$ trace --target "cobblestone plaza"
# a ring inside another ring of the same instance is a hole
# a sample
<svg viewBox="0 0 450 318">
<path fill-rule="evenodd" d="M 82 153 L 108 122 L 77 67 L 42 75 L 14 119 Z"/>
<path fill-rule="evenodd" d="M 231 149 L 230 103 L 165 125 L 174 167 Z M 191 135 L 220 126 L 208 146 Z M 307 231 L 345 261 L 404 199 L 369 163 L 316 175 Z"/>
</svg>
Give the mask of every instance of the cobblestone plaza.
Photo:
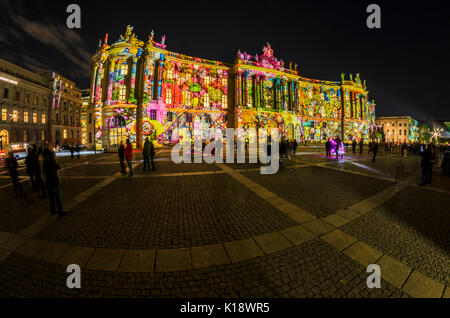
<svg viewBox="0 0 450 318">
<path fill-rule="evenodd" d="M 450 244 L 449 227 L 450 186 L 448 178 L 442 176 L 436 164 L 432 186 L 418 187 L 420 158 L 416 156 L 401 157 L 397 154 L 381 155 L 374 164 L 367 154 L 347 154 L 343 160 L 326 159 L 324 154 L 315 147 L 303 147 L 276 175 L 261 175 L 259 164 L 173 164 L 168 148 L 159 149 L 156 158 L 156 172 L 142 172 L 142 154 L 135 153 L 134 162 L 135 175 L 131 178 L 120 176 L 117 154 L 102 154 L 83 156 L 79 159 L 58 159 L 63 167 L 60 176 L 64 203 L 68 216 L 49 216 L 47 201 L 34 198 L 34 202 L 23 204 L 15 199 L 8 175 L 4 169 L 0 171 L 0 269 L 0 297 L 239 297 L 340 298 L 429 297 L 438 298 L 450 296 Z M 81 266 L 81 289 L 69 289 L 66 285 L 68 263 Z M 368 264 L 378 264 L 381 269 L 381 288 L 367 288 Z M 24 184 L 28 179 L 22 164 L 19 172 Z"/>
</svg>

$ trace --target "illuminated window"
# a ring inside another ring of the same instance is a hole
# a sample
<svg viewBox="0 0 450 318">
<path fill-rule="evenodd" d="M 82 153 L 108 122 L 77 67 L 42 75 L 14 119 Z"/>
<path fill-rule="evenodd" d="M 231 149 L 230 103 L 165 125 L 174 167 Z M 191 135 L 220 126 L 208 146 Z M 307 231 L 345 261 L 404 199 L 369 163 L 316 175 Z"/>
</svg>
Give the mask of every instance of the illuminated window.
<svg viewBox="0 0 450 318">
<path fill-rule="evenodd" d="M 7 119 L 7 109 L 3 108 L 2 111 L 2 121 L 6 121 Z"/>
<path fill-rule="evenodd" d="M 209 85 L 211 81 L 211 80 L 210 76 L 205 76 L 204 79 L 204 83 L 207 85 Z"/>
<path fill-rule="evenodd" d="M 226 95 L 222 95 L 222 108 L 227 108 L 227 97 Z"/>
<path fill-rule="evenodd" d="M 399 129 L 399 135 L 402 135 L 402 131 L 403 130 Z"/>
<path fill-rule="evenodd" d="M 33 113 L 33 123 L 37 123 L 37 113 Z"/>
<path fill-rule="evenodd" d="M 65 128 L 63 131 L 63 138 L 66 139 L 67 139 L 67 131 Z"/>
<path fill-rule="evenodd" d="M 228 85 L 227 78 L 228 77 L 223 77 L 222 80 L 222 86 L 227 86 Z"/>
<path fill-rule="evenodd" d="M 204 93 L 203 99 L 203 103 L 205 108 L 211 107 L 210 106 L 210 102 L 209 95 L 207 92 L 205 95 Z"/>
<path fill-rule="evenodd" d="M 27 130 L 24 130 L 24 139 L 23 137 L 25 143 L 26 141 L 27 143 L 28 135 Z"/>
<path fill-rule="evenodd" d="M 169 88 L 167 88 L 166 91 L 166 103 L 167 105 L 171 105 L 172 103 L 172 90 Z"/>
<path fill-rule="evenodd" d="M 44 124 L 46 123 L 46 115 L 44 114 L 42 114 L 41 120 L 43 125 Z"/>
<path fill-rule="evenodd" d="M 247 78 L 247 84 L 248 100 L 248 106 L 251 107 L 253 106 L 253 98 L 251 93 L 252 91 L 252 80 L 251 78 Z"/>
<path fill-rule="evenodd" d="M 39 98 L 38 97 L 36 94 L 34 97 L 34 105 L 37 105 L 38 103 Z"/>
<path fill-rule="evenodd" d="M 183 91 L 183 104 L 186 106 L 190 106 L 191 104 L 191 93 L 188 91 Z"/>
<path fill-rule="evenodd" d="M 18 112 L 19 111 L 15 110 L 13 112 L 13 121 L 16 122 L 18 121 Z"/>
<path fill-rule="evenodd" d="M 24 122 L 28 123 L 28 112 L 24 112 L 23 118 Z"/>
<path fill-rule="evenodd" d="M 192 74 L 188 73 L 186 73 L 185 76 L 185 78 L 187 82 L 191 82 L 192 80 Z"/>
<path fill-rule="evenodd" d="M 41 140 L 44 141 L 45 139 L 45 131 L 41 131 Z"/>
<path fill-rule="evenodd" d="M 126 87 L 125 85 L 121 85 L 119 89 L 119 101 L 125 101 L 126 97 Z"/>
<path fill-rule="evenodd" d="M 167 73 L 167 79 L 172 79 L 173 77 L 173 71 L 172 70 L 168 70 Z"/>
<path fill-rule="evenodd" d="M 26 94 L 24 97 L 24 103 L 28 104 L 29 102 L 29 94 Z"/>
<path fill-rule="evenodd" d="M 154 110 L 150 110 L 150 120 L 156 120 L 157 118 L 156 114 L 156 110 L 152 109 Z"/>
</svg>

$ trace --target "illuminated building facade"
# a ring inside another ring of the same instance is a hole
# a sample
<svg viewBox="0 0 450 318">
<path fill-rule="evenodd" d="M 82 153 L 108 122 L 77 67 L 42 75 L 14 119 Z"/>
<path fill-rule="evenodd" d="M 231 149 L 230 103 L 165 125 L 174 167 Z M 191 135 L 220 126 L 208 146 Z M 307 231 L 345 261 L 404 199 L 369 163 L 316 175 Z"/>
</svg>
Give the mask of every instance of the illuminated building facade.
<svg viewBox="0 0 450 318">
<path fill-rule="evenodd" d="M 148 137 L 160 144 L 174 143 L 183 138 L 190 138 L 194 129 L 201 129 L 204 138 L 209 138 L 209 128 L 224 130 L 228 127 L 239 128 L 278 128 L 282 136 L 291 140 L 323 142 L 328 138 L 337 136 L 346 141 L 355 138 L 368 141 L 372 127 L 375 123 L 375 104 L 369 100 L 366 86 L 359 76 L 345 80 L 343 73 L 339 82 L 312 80 L 298 75 L 297 66 L 290 63 L 289 67 L 274 57 L 272 48 L 267 43 L 260 57 L 238 52 L 234 65 L 192 57 L 166 50 L 165 36 L 158 42 L 154 41 L 153 32 L 145 43 L 137 39 L 129 25 L 125 33 L 115 43 L 107 45 L 108 35 L 93 57 L 90 103 L 95 110 L 95 137 L 98 148 L 117 145 L 128 138 L 140 148 L 144 138 Z"/>
<path fill-rule="evenodd" d="M 419 139 L 419 131 L 418 122 L 409 116 L 388 116 L 384 117 L 376 117 L 376 124 L 383 131 L 385 142 L 401 143 L 408 143 L 417 142 Z"/>
</svg>

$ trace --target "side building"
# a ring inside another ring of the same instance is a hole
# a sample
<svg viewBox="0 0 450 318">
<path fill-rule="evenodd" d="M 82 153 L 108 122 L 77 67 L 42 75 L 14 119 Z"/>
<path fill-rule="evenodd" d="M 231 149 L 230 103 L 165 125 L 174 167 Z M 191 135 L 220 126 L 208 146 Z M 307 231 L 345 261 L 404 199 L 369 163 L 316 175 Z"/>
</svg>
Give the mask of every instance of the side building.
<svg viewBox="0 0 450 318">
<path fill-rule="evenodd" d="M 381 128 L 384 136 L 385 142 L 400 143 L 413 143 L 419 141 L 419 127 L 418 122 L 409 116 L 384 116 L 382 117 L 376 117 L 375 121 L 377 126 Z"/>
<path fill-rule="evenodd" d="M 32 144 L 43 145 L 49 136 L 49 102 L 50 90 L 45 79 L 41 76 L 35 73 L 22 68 L 5 60 L 0 59 L 0 107 L 1 111 L 0 124 L 0 151 L 5 152 L 16 149 L 22 149 L 28 144 Z"/>
<path fill-rule="evenodd" d="M 95 142 L 99 148 L 119 145 L 120 141 L 130 140 L 140 147 L 144 138 L 149 137 L 157 144 L 173 143 L 183 138 L 191 138 L 194 129 L 201 129 L 204 138 L 209 138 L 210 129 L 245 128 L 255 127 L 259 133 L 259 128 L 278 128 L 281 135 L 289 140 L 322 142 L 336 136 L 346 141 L 357 139 L 369 140 L 375 121 L 375 103 L 369 100 L 365 82 L 360 79 L 359 74 L 346 80 L 343 73 L 340 81 L 323 81 L 306 78 L 299 75 L 295 64 L 289 63 L 289 67 L 275 57 L 269 43 L 265 46 L 260 56 L 238 52 L 234 63 L 226 63 L 188 56 L 166 50 L 165 36 L 158 42 L 154 41 L 153 32 L 145 43 L 137 38 L 130 25 L 115 43 L 107 45 L 107 36 L 92 58 L 93 65 L 91 77 L 90 104 L 94 110 Z"/>
</svg>

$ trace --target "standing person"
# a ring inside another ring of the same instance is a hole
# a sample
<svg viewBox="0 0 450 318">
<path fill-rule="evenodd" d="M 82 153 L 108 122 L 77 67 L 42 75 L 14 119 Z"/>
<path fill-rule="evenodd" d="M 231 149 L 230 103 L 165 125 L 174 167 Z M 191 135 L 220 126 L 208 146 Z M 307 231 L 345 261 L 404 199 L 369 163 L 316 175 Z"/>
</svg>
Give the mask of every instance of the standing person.
<svg viewBox="0 0 450 318">
<path fill-rule="evenodd" d="M 152 171 L 155 171 L 155 166 L 154 162 L 155 150 L 153 143 L 154 142 L 150 142 L 150 162 L 152 166 Z"/>
<path fill-rule="evenodd" d="M 42 147 L 38 147 L 40 148 L 36 151 L 35 164 L 34 162 L 35 170 L 35 178 L 36 186 L 37 188 L 41 188 L 41 199 L 45 199 L 47 196 L 44 182 L 42 178 L 42 166 L 43 162 L 42 153 Z"/>
<path fill-rule="evenodd" d="M 336 146 L 336 159 L 339 159 L 339 152 L 341 145 L 341 143 L 339 137 L 337 137 L 335 138 Z"/>
<path fill-rule="evenodd" d="M 325 144 L 326 154 L 326 158 L 330 158 L 331 156 L 331 143 L 330 139 L 328 139 Z"/>
<path fill-rule="evenodd" d="M 359 143 L 360 154 L 364 153 L 363 152 L 363 140 L 362 137 Z"/>
<path fill-rule="evenodd" d="M 429 184 L 431 184 L 432 174 L 434 166 L 434 165 L 436 162 L 436 148 L 434 144 L 435 143 L 430 143 L 430 152 L 431 152 L 429 165 L 428 168 L 427 179 L 426 183 Z"/>
<path fill-rule="evenodd" d="M 81 149 L 80 144 L 77 144 L 76 151 L 77 149 L 77 159 L 80 159 L 80 147 Z"/>
<path fill-rule="evenodd" d="M 133 175 L 132 162 L 132 157 L 133 147 L 129 139 L 127 139 L 126 142 L 127 145 L 125 151 L 124 155 L 128 165 L 129 171 L 129 177 L 132 177 Z"/>
<path fill-rule="evenodd" d="M 151 148 L 150 144 L 152 144 L 149 140 L 148 136 L 147 138 L 146 136 L 143 149 L 143 159 L 144 163 L 143 170 L 146 171 L 150 171 L 150 162 L 151 152 Z"/>
<path fill-rule="evenodd" d="M 13 185 L 16 197 L 19 197 L 21 193 L 18 176 L 18 170 L 17 172 L 18 165 L 17 161 L 12 151 L 9 151 L 5 162 L 5 166 L 9 171 L 10 175 Z"/>
<path fill-rule="evenodd" d="M 377 153 L 379 148 L 378 142 L 377 141 L 373 141 L 375 142 L 372 142 L 372 146 L 370 147 L 372 147 L 373 155 L 372 162 L 375 162 Z"/>
<path fill-rule="evenodd" d="M 71 157 L 71 159 L 74 159 L 74 147 L 73 143 L 70 147 Z"/>
<path fill-rule="evenodd" d="M 27 174 L 29 175 L 31 184 L 34 191 L 36 189 L 35 174 L 35 164 L 36 152 L 35 154 L 34 148 L 28 147 L 27 150 L 27 155 L 25 160 L 26 170 Z"/>
<path fill-rule="evenodd" d="M 294 140 L 293 145 L 293 153 L 294 157 L 296 154 L 296 150 L 298 146 L 298 144 L 296 140 Z"/>
<path fill-rule="evenodd" d="M 54 152 L 47 147 L 43 152 L 43 170 L 45 177 L 45 182 L 47 187 L 50 203 L 50 209 L 51 215 L 58 213 L 60 217 L 68 214 L 63 210 L 63 206 L 61 192 L 59 181 L 58 172 L 60 168 L 59 164 L 56 161 L 56 157 Z"/>
<path fill-rule="evenodd" d="M 432 155 L 431 151 L 431 147 L 429 144 L 426 149 L 421 152 L 420 155 L 422 156 L 421 163 L 421 183 L 419 183 L 419 186 L 424 186 L 427 184 L 428 178 L 429 168 Z"/>
<path fill-rule="evenodd" d="M 285 158 L 287 154 L 287 151 L 288 145 L 286 141 L 287 140 L 283 140 L 280 145 L 279 149 L 279 153 L 280 167 L 283 168 L 285 167 Z"/>
<path fill-rule="evenodd" d="M 356 138 L 354 138 L 352 144 L 352 151 L 354 155 L 356 151 L 356 149 L 357 143 Z"/>
<path fill-rule="evenodd" d="M 121 174 L 124 175 L 126 174 L 126 170 L 124 161 L 125 159 L 125 148 L 123 144 L 123 141 L 121 141 L 120 144 L 118 151 L 119 161 L 120 162 Z"/>
</svg>

